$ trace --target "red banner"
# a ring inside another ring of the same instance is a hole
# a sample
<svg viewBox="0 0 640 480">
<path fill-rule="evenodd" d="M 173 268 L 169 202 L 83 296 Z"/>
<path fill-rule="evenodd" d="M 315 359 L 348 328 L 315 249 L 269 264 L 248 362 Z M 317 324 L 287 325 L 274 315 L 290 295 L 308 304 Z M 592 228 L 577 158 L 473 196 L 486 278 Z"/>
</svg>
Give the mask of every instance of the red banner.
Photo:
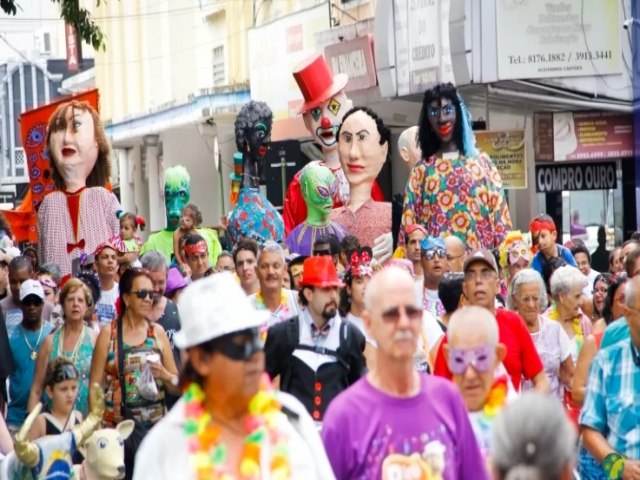
<svg viewBox="0 0 640 480">
<path fill-rule="evenodd" d="M 15 241 L 20 242 L 27 241 L 33 243 L 37 241 L 37 232 L 36 209 L 46 194 L 55 189 L 52 178 L 46 143 L 46 130 L 49 119 L 59 105 L 72 100 L 86 101 L 99 111 L 99 91 L 95 89 L 70 97 L 64 97 L 41 107 L 22 113 L 20 117 L 22 143 L 27 161 L 30 181 L 29 191 L 21 204 L 17 209 L 4 211 L 4 215 L 10 226 Z"/>
</svg>

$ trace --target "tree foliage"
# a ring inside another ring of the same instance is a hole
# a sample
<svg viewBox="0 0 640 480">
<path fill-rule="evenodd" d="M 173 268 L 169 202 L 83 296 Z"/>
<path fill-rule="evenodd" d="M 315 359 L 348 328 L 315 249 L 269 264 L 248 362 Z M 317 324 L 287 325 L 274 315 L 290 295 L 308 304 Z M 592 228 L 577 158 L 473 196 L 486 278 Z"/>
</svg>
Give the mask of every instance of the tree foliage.
<svg viewBox="0 0 640 480">
<path fill-rule="evenodd" d="M 77 34 L 81 37 L 83 41 L 93 46 L 94 50 L 105 49 L 105 36 L 101 30 L 92 19 L 88 10 L 79 6 L 78 0 L 49 0 L 60 5 L 61 17 L 65 22 L 75 26 Z M 0 7 L 6 14 L 15 16 L 18 12 L 19 6 L 19 0 L 0 0 Z M 106 0 L 95 0 L 97 7 Z M 45 0 L 36 0 L 40 2 Z"/>
</svg>

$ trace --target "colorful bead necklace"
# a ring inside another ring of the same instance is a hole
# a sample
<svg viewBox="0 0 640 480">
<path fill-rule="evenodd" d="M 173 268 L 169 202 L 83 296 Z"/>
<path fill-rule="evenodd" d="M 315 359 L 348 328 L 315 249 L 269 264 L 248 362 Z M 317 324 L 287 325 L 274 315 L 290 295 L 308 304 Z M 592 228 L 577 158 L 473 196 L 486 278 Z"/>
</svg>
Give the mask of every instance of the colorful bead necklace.
<svg viewBox="0 0 640 480">
<path fill-rule="evenodd" d="M 268 441 L 272 445 L 270 449 L 271 457 L 270 462 L 271 478 L 275 480 L 286 480 L 290 478 L 291 471 L 288 453 L 287 441 L 281 427 L 286 418 L 280 409 L 280 405 L 275 398 L 269 378 L 265 373 L 261 381 L 260 391 L 250 400 L 247 414 L 243 421 L 243 426 L 248 434 L 245 438 L 239 471 L 242 480 L 256 480 L 261 478 L 260 461 L 263 444 Z M 185 404 L 185 425 L 184 430 L 187 437 L 187 445 L 190 455 L 190 463 L 195 470 L 197 480 L 234 480 L 234 470 L 227 465 L 228 453 L 226 445 L 219 442 L 221 428 L 212 422 L 212 417 L 203 407 L 205 395 L 198 383 L 190 383 L 183 396 Z"/>
</svg>

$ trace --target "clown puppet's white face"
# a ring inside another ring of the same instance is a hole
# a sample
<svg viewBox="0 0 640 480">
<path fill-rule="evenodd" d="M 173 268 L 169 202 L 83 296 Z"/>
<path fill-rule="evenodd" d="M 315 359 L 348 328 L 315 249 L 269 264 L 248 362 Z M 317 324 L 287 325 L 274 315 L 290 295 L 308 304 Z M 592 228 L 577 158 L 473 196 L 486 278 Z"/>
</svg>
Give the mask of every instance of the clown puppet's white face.
<svg viewBox="0 0 640 480">
<path fill-rule="evenodd" d="M 339 161 L 335 153 L 337 149 L 337 131 L 342 121 L 344 114 L 352 108 L 352 101 L 349 99 L 344 91 L 341 91 L 317 107 L 303 113 L 303 117 L 305 125 L 316 143 L 321 146 L 328 166 L 334 168 L 339 166 Z M 335 155 L 328 155 L 333 152 Z"/>
</svg>

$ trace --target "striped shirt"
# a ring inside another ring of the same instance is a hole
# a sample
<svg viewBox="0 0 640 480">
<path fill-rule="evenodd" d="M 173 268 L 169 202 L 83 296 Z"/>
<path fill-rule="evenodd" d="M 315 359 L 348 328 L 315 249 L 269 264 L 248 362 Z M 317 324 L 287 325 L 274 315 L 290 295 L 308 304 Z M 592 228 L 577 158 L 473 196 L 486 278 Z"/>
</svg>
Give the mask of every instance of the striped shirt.
<svg viewBox="0 0 640 480">
<path fill-rule="evenodd" d="M 600 432 L 617 452 L 635 460 L 640 459 L 640 411 L 638 407 L 640 403 L 640 367 L 634 364 L 631 341 L 623 341 L 599 352 L 593 360 L 587 384 L 587 391 L 585 401 L 580 418 L 580 424 L 591 428 Z"/>
</svg>

